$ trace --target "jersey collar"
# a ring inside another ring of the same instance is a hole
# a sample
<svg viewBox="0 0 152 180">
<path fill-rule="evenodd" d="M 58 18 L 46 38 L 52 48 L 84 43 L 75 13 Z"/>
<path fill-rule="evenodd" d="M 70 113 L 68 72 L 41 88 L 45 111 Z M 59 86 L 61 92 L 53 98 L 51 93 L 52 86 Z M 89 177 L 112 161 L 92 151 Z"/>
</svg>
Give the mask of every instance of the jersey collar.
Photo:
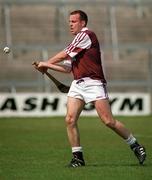
<svg viewBox="0 0 152 180">
<path fill-rule="evenodd" d="M 81 31 L 85 31 L 89 29 L 86 27 L 83 27 L 81 30 Z"/>
</svg>

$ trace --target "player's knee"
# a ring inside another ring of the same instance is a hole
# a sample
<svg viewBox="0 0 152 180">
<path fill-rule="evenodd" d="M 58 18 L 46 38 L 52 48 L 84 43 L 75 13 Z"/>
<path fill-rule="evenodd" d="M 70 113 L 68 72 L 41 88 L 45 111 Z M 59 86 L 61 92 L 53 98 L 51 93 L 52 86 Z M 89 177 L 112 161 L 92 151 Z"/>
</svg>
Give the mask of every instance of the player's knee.
<svg viewBox="0 0 152 180">
<path fill-rule="evenodd" d="M 67 115 L 65 119 L 66 125 L 69 127 L 74 127 L 76 124 L 76 122 L 72 115 Z"/>
</svg>

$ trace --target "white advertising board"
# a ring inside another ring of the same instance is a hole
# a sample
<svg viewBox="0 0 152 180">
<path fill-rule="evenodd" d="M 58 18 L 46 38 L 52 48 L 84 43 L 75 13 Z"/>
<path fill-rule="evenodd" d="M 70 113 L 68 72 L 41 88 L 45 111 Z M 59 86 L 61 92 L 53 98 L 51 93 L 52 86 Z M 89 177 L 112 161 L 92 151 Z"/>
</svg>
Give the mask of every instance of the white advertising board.
<svg viewBox="0 0 152 180">
<path fill-rule="evenodd" d="M 8 93 L 0 93 L 0 117 L 27 117 L 54 116 L 64 116 L 66 113 L 66 103 L 67 99 L 66 94 L 58 93 L 14 93 L 16 94 Z M 109 93 L 110 102 L 113 114 L 116 115 L 149 115 L 150 113 L 151 108 L 150 99 L 150 95 L 146 93 L 111 93 L 110 95 Z M 82 113 L 82 115 L 96 116 L 97 114 L 95 109 L 93 105 L 91 104 L 87 104 L 84 109 Z"/>
</svg>

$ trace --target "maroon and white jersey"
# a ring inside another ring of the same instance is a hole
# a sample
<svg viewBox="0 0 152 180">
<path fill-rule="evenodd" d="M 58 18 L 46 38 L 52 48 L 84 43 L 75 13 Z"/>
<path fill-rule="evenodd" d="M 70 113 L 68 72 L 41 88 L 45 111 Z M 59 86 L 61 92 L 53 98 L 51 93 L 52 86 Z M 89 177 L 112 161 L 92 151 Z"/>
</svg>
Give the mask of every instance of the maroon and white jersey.
<svg viewBox="0 0 152 180">
<path fill-rule="evenodd" d="M 78 33 L 70 44 L 65 48 L 65 52 L 69 55 L 72 61 L 72 70 L 74 77 L 75 80 L 80 79 L 85 77 L 89 77 L 92 79 L 96 79 L 100 80 L 104 83 L 106 83 L 102 67 L 101 56 L 99 43 L 95 33 L 89 30 L 85 27 Z"/>
</svg>

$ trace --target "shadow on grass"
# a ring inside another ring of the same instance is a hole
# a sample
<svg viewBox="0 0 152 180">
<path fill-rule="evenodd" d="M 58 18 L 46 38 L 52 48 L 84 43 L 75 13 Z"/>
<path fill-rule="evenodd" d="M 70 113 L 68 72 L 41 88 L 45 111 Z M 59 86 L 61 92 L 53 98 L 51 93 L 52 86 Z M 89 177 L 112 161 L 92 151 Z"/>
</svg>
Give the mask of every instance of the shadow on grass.
<svg viewBox="0 0 152 180">
<path fill-rule="evenodd" d="M 86 164 L 86 167 L 151 167 L 152 165 L 152 163 L 146 163 L 142 165 L 135 163 L 118 163 L 120 164 L 116 163 L 118 164 L 111 163 L 107 163 L 97 164 L 98 163 L 94 164 L 88 164 L 90 163 Z"/>
</svg>

